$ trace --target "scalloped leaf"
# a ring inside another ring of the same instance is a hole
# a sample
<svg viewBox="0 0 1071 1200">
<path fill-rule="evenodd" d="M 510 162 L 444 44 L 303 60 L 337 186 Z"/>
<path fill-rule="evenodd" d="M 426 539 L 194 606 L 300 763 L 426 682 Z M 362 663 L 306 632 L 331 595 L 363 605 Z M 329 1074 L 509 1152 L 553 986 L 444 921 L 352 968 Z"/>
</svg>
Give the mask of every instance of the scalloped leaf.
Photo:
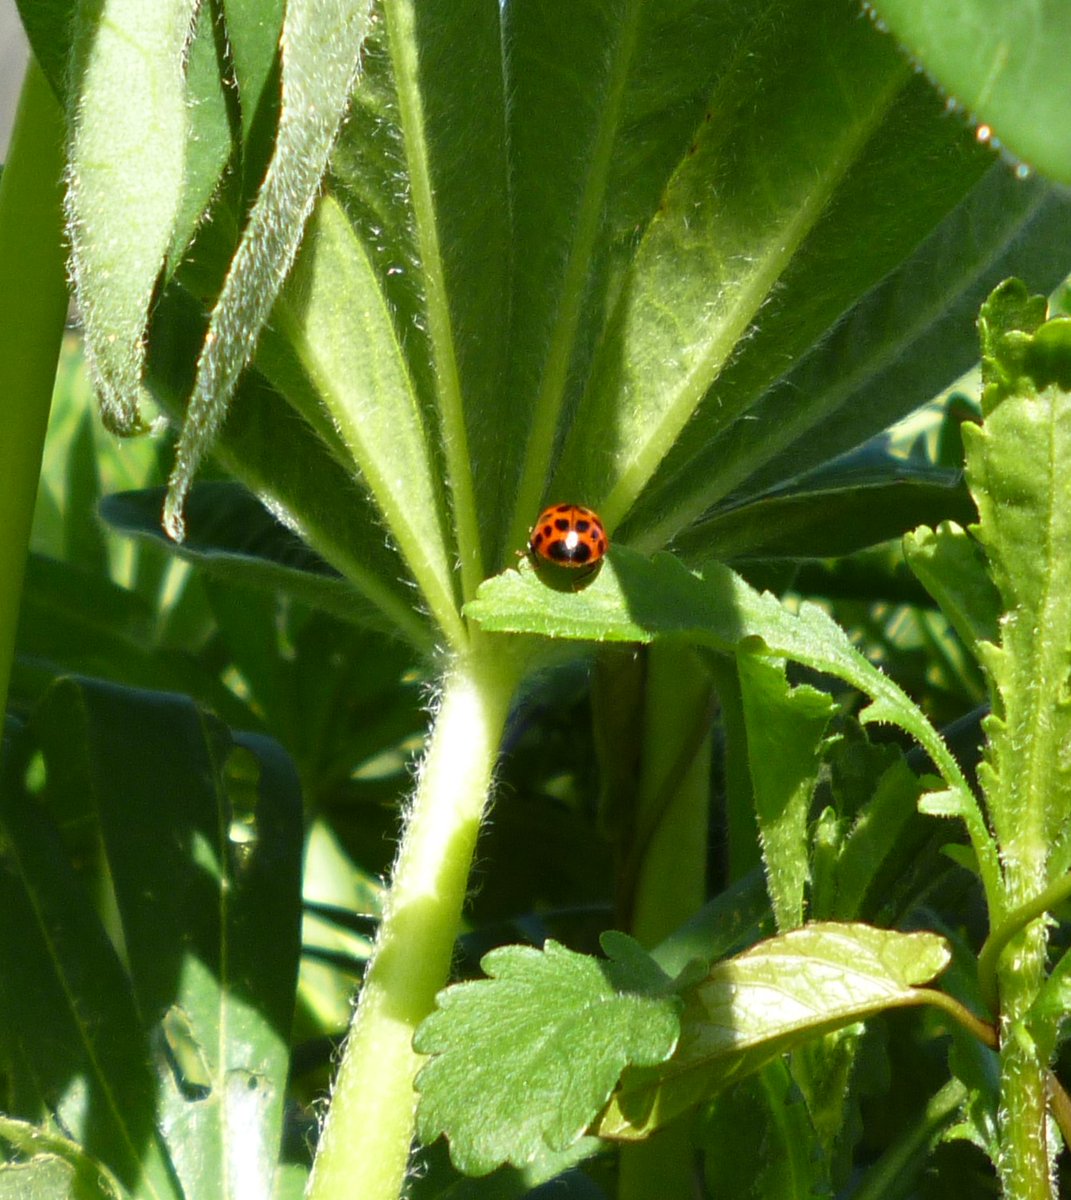
<svg viewBox="0 0 1071 1200">
<path fill-rule="evenodd" d="M 426 1143 L 445 1133 L 455 1165 L 466 1174 L 483 1175 L 506 1161 L 520 1167 L 549 1150 L 561 1151 L 578 1141 L 609 1097 L 625 1066 L 662 1063 L 673 1052 L 679 1031 L 678 1002 L 665 994 L 665 977 L 651 965 L 650 971 L 637 966 L 634 945 L 621 959 L 608 961 L 577 954 L 550 940 L 542 951 L 522 946 L 503 947 L 484 956 L 481 965 L 490 978 L 449 988 L 439 994 L 437 1010 L 422 1023 L 413 1042 L 418 1052 L 433 1056 L 416 1077 L 421 1098 L 418 1116 L 419 1137 Z M 621 946 L 612 941 L 606 949 L 621 951 Z"/>
<path fill-rule="evenodd" d="M 581 586 L 556 583 L 527 562 L 486 582 L 463 611 L 487 630 L 591 640 L 648 642 L 659 636 L 683 636 L 725 654 L 747 651 L 781 656 L 839 678 L 872 698 L 860 719 L 865 722 L 887 722 L 904 729 L 923 746 L 946 781 L 958 795 L 989 896 L 999 895 L 999 872 L 994 845 L 976 801 L 950 751 L 926 717 L 897 684 L 856 650 L 845 631 L 819 606 L 806 602 L 794 613 L 769 593 L 760 594 L 724 564 L 714 563 L 694 574 L 665 552 L 648 560 L 625 547 L 614 547 L 604 561 L 598 574 Z"/>
<path fill-rule="evenodd" d="M 1057 318 L 1038 324 L 1045 311 L 1044 297 L 1031 297 L 1017 280 L 996 289 L 978 319 L 983 343 L 983 424 L 963 427 L 968 481 L 980 512 L 973 530 L 985 551 L 1002 606 L 999 645 L 983 642 L 978 650 L 990 683 L 993 711 L 985 726 L 991 743 L 978 775 L 986 793 L 991 819 L 1009 869 L 1015 868 L 1008 885 L 1020 900 L 1071 867 L 1071 762 L 1065 749 L 1071 741 L 1071 510 L 1067 503 L 1067 472 L 1071 457 L 1071 318 Z"/>
</svg>

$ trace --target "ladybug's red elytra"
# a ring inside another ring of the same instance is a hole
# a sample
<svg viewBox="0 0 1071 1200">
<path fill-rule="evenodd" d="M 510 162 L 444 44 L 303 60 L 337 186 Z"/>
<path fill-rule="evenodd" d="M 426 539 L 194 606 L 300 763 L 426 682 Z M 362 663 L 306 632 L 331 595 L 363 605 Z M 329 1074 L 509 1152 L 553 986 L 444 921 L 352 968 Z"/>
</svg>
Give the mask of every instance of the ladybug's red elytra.
<svg viewBox="0 0 1071 1200">
<path fill-rule="evenodd" d="M 574 504 L 563 503 L 549 507 L 542 512 L 532 529 L 529 539 L 529 550 L 539 560 L 570 568 L 592 567 L 603 558 L 609 547 L 609 539 L 601 519 L 593 510 Z"/>
</svg>

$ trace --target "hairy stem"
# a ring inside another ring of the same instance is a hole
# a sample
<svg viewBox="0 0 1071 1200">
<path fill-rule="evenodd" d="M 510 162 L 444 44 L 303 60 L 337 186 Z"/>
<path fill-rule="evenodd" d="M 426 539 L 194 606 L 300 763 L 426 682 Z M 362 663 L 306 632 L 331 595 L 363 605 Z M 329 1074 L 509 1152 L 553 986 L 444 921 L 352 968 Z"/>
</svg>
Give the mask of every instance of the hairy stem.
<svg viewBox="0 0 1071 1200">
<path fill-rule="evenodd" d="M 413 1081 L 422 1060 L 411 1045 L 415 1028 L 432 1009 L 436 992 L 446 983 L 478 830 L 487 799 L 502 729 L 519 673 L 518 661 L 499 644 L 476 638 L 473 651 L 449 667 L 421 773 L 403 833 L 377 942 L 366 974 L 336 1082 L 307 1194 L 310 1200 L 339 1200 L 358 1195 L 364 1200 L 396 1200 L 404 1183 L 414 1128 L 416 1102 Z"/>
</svg>

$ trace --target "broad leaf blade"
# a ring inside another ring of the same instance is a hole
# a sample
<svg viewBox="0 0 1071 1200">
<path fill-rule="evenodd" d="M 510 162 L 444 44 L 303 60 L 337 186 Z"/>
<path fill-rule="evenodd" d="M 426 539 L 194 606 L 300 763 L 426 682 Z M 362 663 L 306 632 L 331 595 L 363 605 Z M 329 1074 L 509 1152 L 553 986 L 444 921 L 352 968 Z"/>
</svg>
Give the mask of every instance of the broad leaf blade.
<svg viewBox="0 0 1071 1200">
<path fill-rule="evenodd" d="M 184 699 L 67 680 L 56 687 L 35 715 L 52 777 L 53 803 L 72 814 L 81 803 L 100 829 L 140 1014 L 156 1032 L 160 1078 L 160 1116 L 187 1199 L 235 1195 L 256 1178 L 262 1195 L 270 1191 L 281 1134 L 283 1090 L 288 1066 L 288 1038 L 299 948 L 301 827 L 298 785 L 288 761 L 264 739 L 246 741 L 251 750 L 236 750 L 223 730 Z"/>
<path fill-rule="evenodd" d="M 21 787 L 15 753 L 8 753 L 0 793 L 0 817 L 5 843 L 0 882 L 6 919 L 0 923 L 0 1025 L 16 1115 L 38 1121 L 53 1113 L 63 1129 L 93 1158 L 99 1158 L 127 1188 L 153 1200 L 183 1200 L 156 1124 L 158 1105 L 147 1034 L 125 973 L 42 805 Z"/>
<path fill-rule="evenodd" d="M 440 626 L 456 637 L 460 636 L 446 536 L 441 519 L 443 504 L 424 426 L 397 334 L 367 251 L 336 202 L 325 196 L 316 211 L 293 276 L 276 309 L 276 319 L 290 339 L 360 475 L 371 492 Z"/>
<path fill-rule="evenodd" d="M 677 438 L 825 208 L 899 92 L 908 73 L 896 54 L 844 7 L 798 5 L 798 12 L 768 14 L 745 33 L 707 106 L 712 116 L 684 152 L 657 214 L 648 225 L 607 326 L 557 474 L 558 492 L 594 503 L 612 528 L 620 523 Z"/>
<path fill-rule="evenodd" d="M 631 1140 L 644 1137 L 697 1104 L 730 1081 L 754 1071 L 786 1051 L 822 1034 L 892 1008 L 919 1003 L 916 985 L 927 982 L 947 965 L 951 956 L 944 939 L 929 933 L 905 934 L 858 924 L 816 923 L 759 944 L 735 958 L 717 965 L 687 1005 L 678 1050 L 664 1067 L 629 1072 L 595 1129 L 602 1136 Z"/>
<path fill-rule="evenodd" d="M 897 684 L 863 657 L 843 630 L 821 608 L 805 602 L 795 614 L 768 593 L 761 595 L 727 567 L 716 563 L 693 575 L 668 553 L 646 560 L 621 546 L 611 550 L 598 575 L 584 590 L 555 591 L 526 563 L 487 582 L 464 612 L 489 630 L 581 639 L 647 642 L 658 636 L 685 636 L 724 654 L 747 648 L 788 658 L 846 681 L 873 699 L 862 715 L 863 721 L 895 723 L 921 743 L 953 790 L 979 859 L 983 879 L 991 896 L 999 896 L 998 867 L 993 843 L 976 801 L 949 750 L 926 717 Z"/>
<path fill-rule="evenodd" d="M 730 493 L 758 494 L 861 444 L 943 390 L 977 361 L 977 343 L 971 331 L 978 307 L 991 288 L 1011 271 L 1023 271 L 1043 286 L 1055 287 L 1068 271 L 1063 249 L 1071 238 L 1071 203 L 1045 184 L 1016 181 L 1000 163 L 989 170 L 935 230 L 931 223 L 948 209 L 940 208 L 903 230 L 897 257 L 871 257 L 881 248 L 889 249 L 886 201 L 922 179 L 935 185 L 933 200 L 952 204 L 976 179 L 977 165 L 956 146 L 934 146 L 915 163 L 912 148 L 937 121 L 949 135 L 949 118 L 931 101 L 932 112 L 911 118 L 892 146 L 876 148 L 871 180 L 845 211 L 829 214 L 761 314 L 759 323 L 725 369 L 620 534 L 641 548 L 656 548 Z M 882 163 L 902 164 L 905 153 L 913 172 L 897 183 L 882 176 Z M 857 264 L 870 264 L 874 273 L 857 279 Z M 853 230 L 859 241 L 845 239 L 845 229 Z"/>
<path fill-rule="evenodd" d="M 731 505 L 698 522 L 674 539 L 674 551 L 693 567 L 713 558 L 730 561 L 746 558 L 826 558 L 846 555 L 904 534 L 921 524 L 953 519 L 965 523 L 973 519 L 976 511 L 959 472 L 913 464 L 887 454 L 869 452 L 830 464 L 829 468 L 760 496 Z"/>
<path fill-rule="evenodd" d="M 1071 90 L 1068 86 L 1064 51 L 1071 42 L 1071 12 L 1057 0 L 1046 0 L 1029 6 L 1007 5 L 998 0 L 960 0 L 936 6 L 921 0 L 873 0 L 871 8 L 948 95 L 965 108 L 993 141 L 1023 162 L 1065 183 L 1071 183 L 1071 152 L 1065 132 L 1071 122 Z"/>
</svg>

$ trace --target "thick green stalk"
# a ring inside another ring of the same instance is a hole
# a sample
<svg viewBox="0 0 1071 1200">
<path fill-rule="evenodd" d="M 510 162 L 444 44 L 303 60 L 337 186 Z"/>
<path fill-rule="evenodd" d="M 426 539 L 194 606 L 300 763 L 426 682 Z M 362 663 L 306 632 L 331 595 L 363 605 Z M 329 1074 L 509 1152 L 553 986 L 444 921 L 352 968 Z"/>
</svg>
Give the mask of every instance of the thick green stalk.
<svg viewBox="0 0 1071 1200">
<path fill-rule="evenodd" d="M 405 825 L 376 945 L 367 971 L 341 1063 L 307 1193 L 309 1200 L 396 1200 L 404 1183 L 413 1134 L 416 1104 L 413 1081 L 422 1060 L 411 1047 L 414 1030 L 433 1007 L 435 994 L 446 984 L 480 822 L 484 811 L 503 727 L 520 668 L 501 638 L 491 645 L 480 638 L 471 653 L 449 666 L 415 795 Z"/>
<path fill-rule="evenodd" d="M 63 115 L 37 63 L 31 60 L 24 85 L 7 160 L 0 182 L 0 715 L 5 711 L 22 585 L 45 434 L 67 305 L 62 215 Z"/>
<path fill-rule="evenodd" d="M 1057 1196 L 1053 1172 L 1055 1157 L 1048 1138 L 1047 1064 L 1044 1054 L 1022 1020 L 1031 1005 L 1044 978 L 1047 954 L 1047 933 L 1044 920 L 1036 920 L 1006 950 L 998 973 L 1001 999 L 1001 1176 L 1005 1200 L 1053 1200 Z"/>
</svg>

